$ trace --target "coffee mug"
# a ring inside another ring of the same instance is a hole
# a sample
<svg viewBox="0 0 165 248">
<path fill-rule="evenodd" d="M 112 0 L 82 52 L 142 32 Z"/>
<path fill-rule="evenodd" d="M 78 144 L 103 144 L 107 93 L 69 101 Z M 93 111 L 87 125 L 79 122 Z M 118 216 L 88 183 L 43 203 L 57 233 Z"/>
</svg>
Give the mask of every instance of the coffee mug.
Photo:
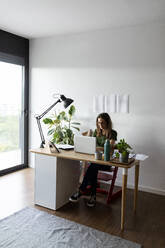
<svg viewBox="0 0 165 248">
<path fill-rule="evenodd" d="M 95 159 L 98 160 L 102 160 L 102 153 L 103 152 L 97 151 L 95 153 Z"/>
</svg>

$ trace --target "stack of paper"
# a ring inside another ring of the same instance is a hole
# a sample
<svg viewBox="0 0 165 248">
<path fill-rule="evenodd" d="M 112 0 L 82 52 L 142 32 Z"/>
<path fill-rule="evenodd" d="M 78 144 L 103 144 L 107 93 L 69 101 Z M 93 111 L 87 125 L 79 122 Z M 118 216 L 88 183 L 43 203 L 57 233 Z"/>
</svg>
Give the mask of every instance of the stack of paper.
<svg viewBox="0 0 165 248">
<path fill-rule="evenodd" d="M 108 96 L 105 96 L 104 101 L 105 101 L 104 104 L 105 108 L 105 112 L 111 113 L 115 113 L 116 111 L 116 95 L 114 94 L 112 94 Z"/>
<path fill-rule="evenodd" d="M 123 94 L 125 95 L 117 95 L 117 100 L 116 98 L 117 104 L 117 112 L 120 113 L 129 113 L 129 95 Z"/>
<path fill-rule="evenodd" d="M 142 154 L 136 154 L 135 159 L 138 160 L 143 161 L 149 157 L 148 155 Z"/>
<path fill-rule="evenodd" d="M 74 149 L 74 146 L 73 145 L 63 144 L 56 144 L 56 147 L 59 149 L 67 150 Z"/>
</svg>

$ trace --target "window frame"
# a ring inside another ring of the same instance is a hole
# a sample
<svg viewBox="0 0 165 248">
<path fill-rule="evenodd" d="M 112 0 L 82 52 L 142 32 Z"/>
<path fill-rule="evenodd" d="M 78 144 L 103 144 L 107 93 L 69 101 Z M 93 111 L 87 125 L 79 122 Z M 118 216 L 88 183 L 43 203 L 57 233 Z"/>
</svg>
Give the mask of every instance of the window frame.
<svg viewBox="0 0 165 248">
<path fill-rule="evenodd" d="M 22 65 L 24 69 L 23 72 L 23 79 L 24 77 L 23 84 L 23 97 L 24 103 L 23 101 L 24 110 L 23 108 L 24 118 L 24 145 L 23 149 L 24 153 L 23 156 L 24 160 L 22 164 L 6 169 L 0 171 L 0 176 L 28 167 L 28 156 L 29 144 L 28 140 L 29 130 L 28 132 L 29 124 L 29 72 L 29 40 L 25 38 L 12 34 L 2 30 L 0 30 L 0 61 L 20 65 Z"/>
</svg>

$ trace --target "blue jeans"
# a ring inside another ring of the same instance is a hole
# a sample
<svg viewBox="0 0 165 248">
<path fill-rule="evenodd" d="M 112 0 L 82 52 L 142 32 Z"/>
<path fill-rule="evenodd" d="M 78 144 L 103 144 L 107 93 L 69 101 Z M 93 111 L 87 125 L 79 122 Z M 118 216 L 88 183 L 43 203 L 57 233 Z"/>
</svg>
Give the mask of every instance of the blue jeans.
<svg viewBox="0 0 165 248">
<path fill-rule="evenodd" d="M 97 182 L 97 178 L 98 172 L 99 170 L 108 171 L 110 170 L 110 166 L 98 164 L 91 163 L 88 168 L 84 176 L 83 181 L 79 188 L 81 191 L 85 191 L 88 185 L 91 185 L 91 193 L 92 195 L 96 195 Z"/>
</svg>

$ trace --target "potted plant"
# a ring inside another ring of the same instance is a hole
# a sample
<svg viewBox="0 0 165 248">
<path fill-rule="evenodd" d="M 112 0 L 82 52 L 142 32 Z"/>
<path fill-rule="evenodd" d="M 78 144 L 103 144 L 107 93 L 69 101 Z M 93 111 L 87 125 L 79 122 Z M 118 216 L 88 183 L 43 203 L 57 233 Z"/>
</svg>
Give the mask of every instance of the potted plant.
<svg viewBox="0 0 165 248">
<path fill-rule="evenodd" d="M 63 111 L 57 114 L 55 111 L 55 114 L 51 117 L 53 118 L 47 118 L 43 119 L 43 121 L 48 127 L 49 128 L 48 135 L 51 135 L 51 141 L 56 144 L 65 144 L 74 145 L 74 136 L 73 129 L 76 129 L 77 131 L 81 131 L 80 130 L 78 126 L 81 124 L 78 122 L 74 122 L 72 121 L 73 115 L 74 115 L 76 110 L 74 105 L 71 105 L 68 111 L 68 112 Z"/>
<path fill-rule="evenodd" d="M 126 142 L 124 139 L 119 139 L 121 140 L 117 143 L 116 148 L 118 149 L 119 153 L 118 152 L 117 157 L 119 157 L 119 161 L 124 163 L 128 163 L 129 153 L 131 152 L 128 150 L 132 149 L 130 145 L 127 143 Z"/>
</svg>

